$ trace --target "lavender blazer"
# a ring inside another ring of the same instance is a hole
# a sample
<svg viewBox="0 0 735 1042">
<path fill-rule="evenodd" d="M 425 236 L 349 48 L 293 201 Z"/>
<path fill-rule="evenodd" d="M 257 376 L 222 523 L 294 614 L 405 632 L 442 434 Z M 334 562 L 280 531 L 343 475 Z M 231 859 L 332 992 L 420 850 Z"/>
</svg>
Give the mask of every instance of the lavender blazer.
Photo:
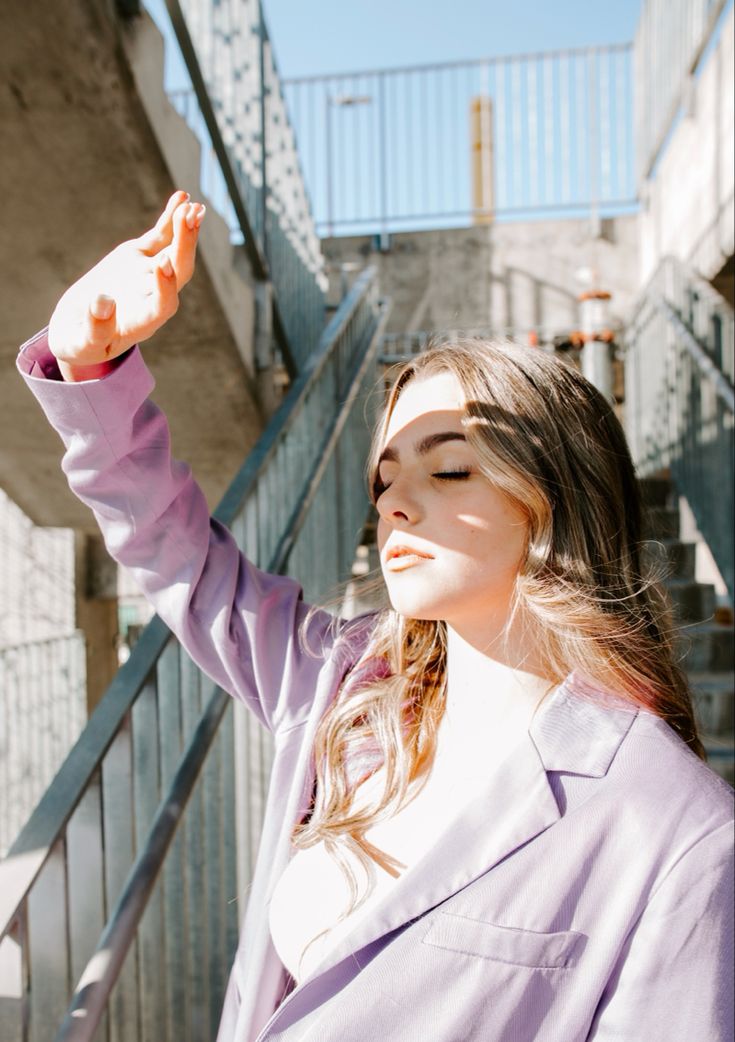
<svg viewBox="0 0 735 1042">
<path fill-rule="evenodd" d="M 329 631 L 327 614 L 315 619 L 324 639 L 323 660 L 302 654 L 295 634 L 306 610 L 296 581 L 264 574 L 242 558 L 229 533 L 210 519 L 205 501 L 187 467 L 170 459 L 168 427 L 162 414 L 147 398 L 154 384 L 137 348 L 105 379 L 64 385 L 41 333 L 22 347 L 18 367 L 66 446 L 63 467 L 74 492 L 93 509 L 112 555 L 132 569 L 154 606 L 202 668 L 256 714 L 275 736 L 275 758 L 259 859 L 229 983 L 217 1042 L 533 1042 L 729 1042 L 733 1036 L 733 790 L 692 754 L 663 721 L 573 675 L 559 688 L 522 743 L 431 850 L 283 1002 L 288 977 L 270 940 L 267 912 L 272 891 L 290 856 L 289 833 L 308 805 L 314 775 L 310 755 L 316 725 L 360 647 Z M 365 640 L 371 620 L 361 622 Z"/>
</svg>

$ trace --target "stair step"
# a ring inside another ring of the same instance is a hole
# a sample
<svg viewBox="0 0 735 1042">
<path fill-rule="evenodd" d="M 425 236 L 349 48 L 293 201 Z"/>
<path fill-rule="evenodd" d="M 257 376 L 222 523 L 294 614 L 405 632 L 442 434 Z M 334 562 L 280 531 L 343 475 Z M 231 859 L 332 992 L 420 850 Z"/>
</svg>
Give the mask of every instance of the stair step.
<svg viewBox="0 0 735 1042">
<path fill-rule="evenodd" d="M 680 526 L 680 516 L 678 507 L 654 506 L 644 510 L 643 527 L 643 538 L 656 540 L 677 539 L 679 534 Z"/>
<path fill-rule="evenodd" d="M 670 579 L 664 584 L 671 604 L 674 617 L 677 622 L 702 622 L 711 620 L 714 614 L 716 602 L 715 588 L 713 584 L 703 583 L 687 579 Z"/>
<path fill-rule="evenodd" d="M 688 675 L 692 691 L 695 714 L 701 731 L 711 737 L 719 737 L 726 736 L 735 729 L 735 673 L 698 673 Z"/>
<path fill-rule="evenodd" d="M 735 669 L 735 629 L 730 625 L 723 625 L 715 621 L 708 621 L 682 628 L 677 635 L 677 644 L 684 666 L 689 673 L 723 672 Z"/>
<path fill-rule="evenodd" d="M 696 544 L 691 542 L 683 542 L 677 539 L 663 539 L 647 541 L 643 547 L 643 558 L 658 570 L 662 570 L 665 578 L 694 579 L 696 560 Z"/>
</svg>

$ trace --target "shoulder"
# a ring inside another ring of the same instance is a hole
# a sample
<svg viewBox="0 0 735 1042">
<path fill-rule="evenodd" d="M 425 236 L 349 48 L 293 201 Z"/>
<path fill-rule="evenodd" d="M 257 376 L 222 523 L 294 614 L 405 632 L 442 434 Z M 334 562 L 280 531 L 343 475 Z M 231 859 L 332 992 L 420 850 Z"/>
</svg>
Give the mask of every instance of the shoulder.
<svg viewBox="0 0 735 1042">
<path fill-rule="evenodd" d="M 706 764 L 683 741 L 662 718 L 620 696 L 576 680 L 563 690 L 556 713 L 547 715 L 541 748 L 546 765 L 554 770 L 552 784 L 565 816 L 580 811 L 580 819 L 596 834 L 605 833 L 605 841 L 635 854 L 638 864 L 647 863 L 654 877 L 664 875 L 680 859 L 696 847 L 710 859 L 725 859 L 732 843 L 735 818 L 732 788 Z"/>
<path fill-rule="evenodd" d="M 665 721 L 652 712 L 640 709 L 621 749 L 621 767 L 635 772 L 657 804 L 667 804 L 685 816 L 708 821 L 715 827 L 733 822 L 735 793 L 729 784 L 691 750 Z"/>
<path fill-rule="evenodd" d="M 666 877 L 680 864 L 695 865 L 702 876 L 716 865 L 719 871 L 731 871 L 735 822 L 734 794 L 732 788 L 690 749 L 666 722 L 652 712 L 639 709 L 609 769 L 609 795 L 614 805 L 614 818 L 620 838 L 643 862 L 649 862 L 659 880 Z"/>
</svg>

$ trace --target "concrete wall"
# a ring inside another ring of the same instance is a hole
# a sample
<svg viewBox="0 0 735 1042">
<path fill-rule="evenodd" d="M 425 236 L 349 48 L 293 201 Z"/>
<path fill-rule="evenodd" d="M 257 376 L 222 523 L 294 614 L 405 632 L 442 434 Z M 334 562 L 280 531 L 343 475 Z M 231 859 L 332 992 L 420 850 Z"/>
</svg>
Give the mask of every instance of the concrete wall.
<svg viewBox="0 0 735 1042">
<path fill-rule="evenodd" d="M 719 39 L 697 79 L 692 81 L 688 110 L 676 127 L 650 179 L 642 188 L 643 205 L 640 221 L 641 284 L 645 285 L 663 256 L 673 255 L 690 264 L 705 278 L 714 279 L 735 251 L 733 201 L 735 196 L 734 137 L 733 53 L 734 11 L 732 6 L 719 34 Z"/>
<path fill-rule="evenodd" d="M 0 174 L 5 220 L 0 243 L 2 329 L 0 333 L 0 485 L 35 523 L 95 530 L 92 514 L 69 493 L 59 466 L 61 446 L 13 369 L 18 345 L 46 323 L 63 290 L 116 244 L 149 228 L 174 186 L 199 193 L 199 146 L 194 136 L 162 96 L 162 45 L 147 16 L 125 24 L 114 14 L 114 4 L 80 0 L 67 4 L 37 0 L 31 10 L 13 4 L 4 16 L 0 44 L 0 123 L 3 128 Z M 203 229 L 199 266 L 174 319 L 144 350 L 157 380 L 155 396 L 169 417 L 176 455 L 190 462 L 213 507 L 264 425 L 264 416 L 252 368 L 253 296 L 240 248 L 231 247 L 225 222 L 211 211 Z M 152 99 L 144 107 L 135 82 L 145 80 Z"/>
<path fill-rule="evenodd" d="M 384 253 L 371 236 L 334 238 L 323 241 L 330 277 L 330 293 L 334 299 L 339 295 L 341 266 L 348 265 L 348 280 L 365 263 L 376 263 L 380 271 L 381 289 L 394 300 L 388 332 L 448 329 L 534 330 L 551 336 L 580 327 L 578 295 L 592 283 L 612 293 L 611 319 L 621 325 L 638 292 L 638 234 L 635 215 L 604 220 L 596 229 L 589 220 L 546 220 L 499 223 L 487 226 L 393 234 Z"/>
</svg>

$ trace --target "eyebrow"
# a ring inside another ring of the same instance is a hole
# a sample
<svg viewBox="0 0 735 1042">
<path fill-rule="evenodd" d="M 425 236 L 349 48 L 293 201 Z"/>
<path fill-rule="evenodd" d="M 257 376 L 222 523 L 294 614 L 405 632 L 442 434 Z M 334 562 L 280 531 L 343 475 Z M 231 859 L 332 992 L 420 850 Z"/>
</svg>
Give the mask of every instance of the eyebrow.
<svg viewBox="0 0 735 1042">
<path fill-rule="evenodd" d="M 467 439 L 463 433 L 456 431 L 446 431 L 432 434 L 425 437 L 416 443 L 414 447 L 415 451 L 418 455 L 426 455 L 434 448 L 439 445 L 451 441 L 459 441 L 466 442 Z M 397 462 L 399 458 L 399 454 L 396 450 L 389 448 L 385 448 L 378 459 L 378 466 L 384 461 L 392 461 Z"/>
</svg>

